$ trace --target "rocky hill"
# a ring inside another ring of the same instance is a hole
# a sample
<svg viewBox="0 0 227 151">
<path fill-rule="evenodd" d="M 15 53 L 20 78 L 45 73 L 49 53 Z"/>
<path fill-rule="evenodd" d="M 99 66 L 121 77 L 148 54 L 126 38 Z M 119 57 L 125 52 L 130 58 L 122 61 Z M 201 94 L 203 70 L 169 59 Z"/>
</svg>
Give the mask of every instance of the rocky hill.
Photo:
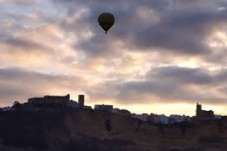
<svg viewBox="0 0 227 151">
<path fill-rule="evenodd" d="M 166 125 L 150 123 L 146 123 L 130 117 L 105 112 L 101 112 L 90 110 L 49 109 L 42 109 L 44 110 L 30 111 L 19 110 L 8 112 L 4 112 L 0 113 L 0 151 L 33 151 L 37 150 L 50 151 L 226 151 L 227 145 L 227 121 L 194 121 L 191 123 L 181 123 L 170 125 Z"/>
</svg>

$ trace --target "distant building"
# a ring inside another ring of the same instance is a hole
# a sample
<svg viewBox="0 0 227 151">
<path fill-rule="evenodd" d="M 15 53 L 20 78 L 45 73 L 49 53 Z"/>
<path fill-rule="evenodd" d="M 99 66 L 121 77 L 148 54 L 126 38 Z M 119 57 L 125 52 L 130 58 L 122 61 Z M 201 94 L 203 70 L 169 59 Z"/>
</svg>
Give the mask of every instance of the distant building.
<svg viewBox="0 0 227 151">
<path fill-rule="evenodd" d="M 91 106 L 84 106 L 83 109 L 86 110 L 93 110 Z"/>
<path fill-rule="evenodd" d="M 149 115 L 144 113 L 142 114 L 132 114 L 131 116 L 136 119 L 138 119 L 145 122 L 148 121 L 149 117 Z"/>
<path fill-rule="evenodd" d="M 118 108 L 114 108 L 112 111 L 112 113 L 119 114 L 120 113 L 120 109 Z"/>
<path fill-rule="evenodd" d="M 178 123 L 186 121 L 189 122 L 191 121 L 190 116 L 188 116 L 182 115 L 184 116 L 178 115 L 170 115 L 169 118 L 169 124 Z"/>
<path fill-rule="evenodd" d="M 70 95 L 68 94 L 65 96 L 51 96 L 47 95 L 43 97 L 34 98 L 30 98 L 28 99 L 28 103 L 34 105 L 39 105 L 43 104 L 50 105 L 48 104 L 62 105 L 67 106 L 67 105 L 70 100 Z"/>
<path fill-rule="evenodd" d="M 53 105 L 66 106 L 74 108 L 85 109 L 91 109 L 91 107 L 90 106 L 86 106 L 84 105 L 85 101 L 85 96 L 83 95 L 78 95 L 78 102 L 74 101 L 75 100 L 70 100 L 70 95 L 68 94 L 64 96 L 51 96 L 47 95 L 43 97 L 39 97 L 31 98 L 28 99 L 28 104 L 34 106 L 38 106 Z"/>
<path fill-rule="evenodd" d="M 131 114 L 131 112 L 125 109 L 121 109 L 115 108 L 112 110 L 112 114 L 113 113 L 126 116 L 130 116 Z"/>
<path fill-rule="evenodd" d="M 198 103 L 197 102 L 196 111 L 196 118 L 199 119 L 210 119 L 214 118 L 214 113 L 211 109 L 210 111 L 202 110 L 202 105 Z"/>
<path fill-rule="evenodd" d="M 161 124 L 159 123 L 163 124 L 167 124 L 165 125 L 169 124 L 169 117 L 166 117 L 168 116 L 161 114 L 163 115 L 151 114 L 150 114 L 148 118 L 150 122 L 152 122 L 156 124 Z"/>
<path fill-rule="evenodd" d="M 75 101 L 71 100 L 67 102 L 67 106 L 74 108 L 79 108 L 79 104 Z"/>
<path fill-rule="evenodd" d="M 78 103 L 80 108 L 83 108 L 84 106 L 85 96 L 83 95 L 79 95 L 78 98 Z"/>
<path fill-rule="evenodd" d="M 5 107 L 0 109 L 2 110 L 0 111 L 7 112 L 14 111 L 15 109 L 11 107 Z"/>
<path fill-rule="evenodd" d="M 113 105 L 106 105 L 102 104 L 104 105 L 95 105 L 94 109 L 100 111 L 105 111 L 112 112 L 113 108 Z"/>
</svg>

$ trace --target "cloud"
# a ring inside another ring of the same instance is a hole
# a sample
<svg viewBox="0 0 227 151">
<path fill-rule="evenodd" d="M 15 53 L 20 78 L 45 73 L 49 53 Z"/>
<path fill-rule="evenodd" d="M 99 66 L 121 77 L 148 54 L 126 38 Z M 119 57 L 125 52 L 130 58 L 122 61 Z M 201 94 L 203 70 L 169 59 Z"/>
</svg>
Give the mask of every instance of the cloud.
<svg viewBox="0 0 227 151">
<path fill-rule="evenodd" d="M 171 67 L 172 66 L 168 67 L 155 68 L 150 71 L 147 76 L 150 79 L 155 78 L 155 77 L 160 79 L 163 78 L 174 79 L 183 85 L 184 84 L 190 83 L 193 84 L 198 84 L 196 85 L 202 84 L 206 85 L 207 84 L 212 84 L 216 81 L 215 80 L 213 76 L 210 72 L 211 71 L 201 68 L 186 68 L 173 66 Z"/>
<path fill-rule="evenodd" d="M 9 105 L 14 101 L 19 100 L 22 102 L 26 102 L 27 98 L 37 96 L 41 96 L 49 94 L 56 95 L 60 94 L 65 95 L 66 93 L 75 92 L 75 93 L 72 93 L 72 96 L 76 96 L 76 92 L 80 92 L 80 90 L 83 86 L 85 91 L 85 88 L 83 82 L 86 82 L 81 77 L 61 75 L 61 76 L 57 75 L 53 75 L 36 72 L 18 68 L 9 68 L 5 69 L 0 69 L 0 77 L 1 89 L 0 87 L 1 100 L 0 98 L 1 105 Z"/>
<path fill-rule="evenodd" d="M 17 48 L 23 48 L 25 50 L 30 50 L 28 51 L 34 50 L 34 48 L 41 50 L 45 49 L 49 49 L 43 45 L 30 40 L 31 39 L 23 39 L 19 37 L 18 38 L 14 37 L 13 37 L 10 35 L 1 35 L 1 40 L 0 38 L 1 44 L 3 44 L 13 46 Z"/>
<path fill-rule="evenodd" d="M 226 26 L 227 22 L 227 3 L 223 0 L 139 0 L 117 0 L 113 1 L 107 0 L 59 0 L 21 1 L 12 0 L 8 1 L 1 1 L 0 32 L 0 80 L 1 84 L 0 89 L 2 104 L 9 104 L 10 100 L 26 100 L 27 97 L 43 95 L 45 93 L 58 94 L 83 92 L 92 99 L 91 103 L 106 101 L 111 103 L 124 105 L 141 104 L 151 105 L 156 102 L 163 103 L 183 103 L 190 104 L 200 100 L 201 102 L 220 105 L 226 103 L 225 91 L 227 86 L 226 77 L 227 54 L 226 50 L 227 30 Z M 106 36 L 96 21 L 99 14 L 107 11 L 115 14 L 116 22 Z"/>
<path fill-rule="evenodd" d="M 0 0 L 0 3 L 4 3 L 8 2 L 9 4 L 9 2 L 14 4 L 21 5 L 30 5 L 35 3 L 37 1 L 35 0 Z"/>
<path fill-rule="evenodd" d="M 139 80 L 129 81 L 116 80 L 103 83 L 96 87 L 93 92 L 97 92 L 93 95 L 102 99 L 113 98 L 124 104 L 127 104 L 154 103 L 158 101 L 161 103 L 179 102 L 190 103 L 196 103 L 197 101 L 204 102 L 208 102 L 212 104 L 222 104 L 226 102 L 226 95 L 223 90 L 226 88 L 220 89 L 220 85 L 224 85 L 225 81 L 222 77 L 226 77 L 226 71 L 222 71 L 222 70 L 215 74 L 207 70 L 200 68 L 193 69 L 173 66 L 163 67 L 155 68 L 151 70 L 145 75 L 143 79 Z M 111 87 L 108 86 L 111 85 Z"/>
<path fill-rule="evenodd" d="M 88 10 L 86 14 L 81 16 L 79 21 L 72 23 L 76 26 L 78 22 L 91 30 L 94 35 L 92 38 L 81 41 L 81 43 L 77 43 L 77 46 L 81 47 L 89 53 L 101 54 L 101 55 L 107 51 L 110 53 L 114 51 L 111 44 L 112 43 L 117 40 L 124 41 L 125 46 L 134 50 L 136 49 L 148 51 L 165 51 L 175 53 L 176 55 L 180 54 L 193 55 L 203 55 L 212 53 L 206 42 L 206 37 L 211 33 L 214 26 L 221 22 L 226 22 L 226 13 L 224 12 L 217 11 L 214 6 L 219 7 L 218 3 L 214 2 L 209 2 L 214 5 L 213 7 L 203 1 L 198 1 L 186 2 L 174 1 L 171 3 L 165 0 L 159 1 L 152 0 L 154 1 L 140 1 L 140 5 L 135 1 L 130 2 L 126 1 L 117 1 L 113 3 L 108 1 L 87 1 L 83 6 L 87 8 Z M 116 24 L 113 28 L 113 34 L 115 36 L 110 39 L 100 39 L 100 30 L 98 30 L 96 23 L 97 17 L 103 10 L 109 10 L 115 14 L 116 20 Z M 81 1 L 66 1 L 72 3 L 81 4 Z M 141 10 L 145 11 L 145 15 L 143 17 L 139 14 Z M 69 16 L 78 12 L 74 11 L 68 11 L 71 12 Z M 67 2 L 58 0 L 64 5 Z M 180 6 L 184 6 L 183 9 L 176 8 Z M 192 11 L 195 7 L 199 9 Z M 74 9 L 69 6 L 69 10 Z M 161 8 L 162 12 L 159 11 Z"/>
</svg>

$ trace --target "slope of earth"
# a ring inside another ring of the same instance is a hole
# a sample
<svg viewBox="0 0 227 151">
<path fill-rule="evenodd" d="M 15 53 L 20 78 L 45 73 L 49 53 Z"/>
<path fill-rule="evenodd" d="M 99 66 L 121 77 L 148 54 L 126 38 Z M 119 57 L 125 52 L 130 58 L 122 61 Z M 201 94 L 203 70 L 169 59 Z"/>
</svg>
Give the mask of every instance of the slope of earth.
<svg viewBox="0 0 227 151">
<path fill-rule="evenodd" d="M 50 151 L 226 151 L 227 145 L 227 123 L 225 120 L 220 127 L 219 121 L 205 121 L 201 122 L 195 121 L 192 123 L 181 123 L 167 126 L 161 125 L 156 125 L 152 123 L 145 123 L 127 116 L 125 116 L 103 112 L 79 110 L 75 111 L 71 110 L 54 110 L 44 109 L 46 110 L 32 111 L 19 111 L 0 113 L 0 150 L 7 151 L 33 151 L 37 150 Z"/>
</svg>

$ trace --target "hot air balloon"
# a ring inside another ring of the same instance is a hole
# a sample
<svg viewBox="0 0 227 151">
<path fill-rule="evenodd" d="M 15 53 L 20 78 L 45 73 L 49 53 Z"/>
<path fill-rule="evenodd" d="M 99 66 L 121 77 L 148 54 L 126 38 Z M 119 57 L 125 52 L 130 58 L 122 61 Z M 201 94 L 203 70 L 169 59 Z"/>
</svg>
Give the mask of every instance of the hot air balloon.
<svg viewBox="0 0 227 151">
<path fill-rule="evenodd" d="M 107 32 L 113 25 L 115 21 L 115 20 L 114 16 L 110 13 L 103 13 L 99 15 L 98 20 L 100 26 L 104 29 L 105 33 L 106 35 L 107 33 Z"/>
</svg>

